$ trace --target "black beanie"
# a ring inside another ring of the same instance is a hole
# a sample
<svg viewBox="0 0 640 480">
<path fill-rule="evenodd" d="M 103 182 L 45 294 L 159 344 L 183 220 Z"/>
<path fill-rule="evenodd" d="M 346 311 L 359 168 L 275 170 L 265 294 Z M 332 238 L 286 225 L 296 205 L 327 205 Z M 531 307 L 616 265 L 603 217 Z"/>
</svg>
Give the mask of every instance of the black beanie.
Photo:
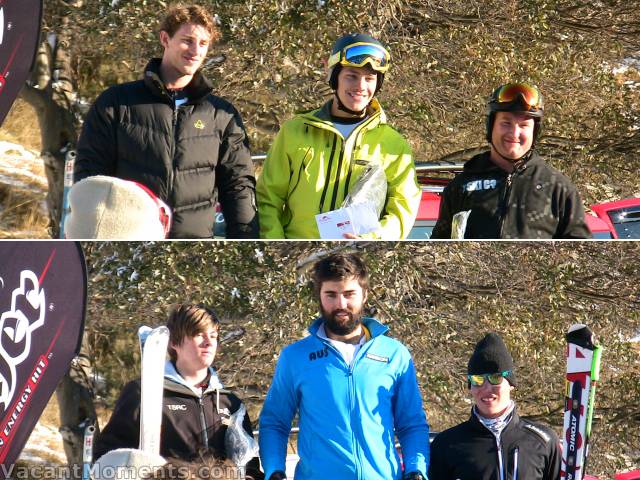
<svg viewBox="0 0 640 480">
<path fill-rule="evenodd" d="M 472 355 L 468 363 L 468 375 L 497 373 L 505 371 L 512 372 L 506 377 L 511 386 L 516 386 L 516 382 L 513 359 L 500 336 L 493 332 L 487 334 L 483 339 L 478 342 Z"/>
</svg>

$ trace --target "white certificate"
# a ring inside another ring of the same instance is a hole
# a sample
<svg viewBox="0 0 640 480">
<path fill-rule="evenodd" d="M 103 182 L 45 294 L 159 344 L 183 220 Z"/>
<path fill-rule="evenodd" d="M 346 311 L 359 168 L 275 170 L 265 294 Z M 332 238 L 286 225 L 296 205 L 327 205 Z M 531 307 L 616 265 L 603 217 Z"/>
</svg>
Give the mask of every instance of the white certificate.
<svg viewBox="0 0 640 480">
<path fill-rule="evenodd" d="M 376 230 L 379 226 L 377 215 L 374 207 L 368 204 L 362 203 L 315 215 L 321 239 L 344 239 L 344 233 L 350 233 L 356 235 L 361 235 Z"/>
</svg>

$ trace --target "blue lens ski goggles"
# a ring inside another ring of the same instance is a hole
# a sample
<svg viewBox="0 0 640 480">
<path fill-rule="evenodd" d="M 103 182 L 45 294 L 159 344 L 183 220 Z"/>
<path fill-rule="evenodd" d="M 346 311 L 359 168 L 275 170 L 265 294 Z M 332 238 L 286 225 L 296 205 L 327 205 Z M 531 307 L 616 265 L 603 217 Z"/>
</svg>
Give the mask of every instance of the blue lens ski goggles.
<svg viewBox="0 0 640 480">
<path fill-rule="evenodd" d="M 390 56 L 386 49 L 378 45 L 360 42 L 353 44 L 334 54 L 329 58 L 328 65 L 330 68 L 338 64 L 344 66 L 360 68 L 368 64 L 377 72 L 384 73 L 388 70 L 390 62 Z"/>
</svg>

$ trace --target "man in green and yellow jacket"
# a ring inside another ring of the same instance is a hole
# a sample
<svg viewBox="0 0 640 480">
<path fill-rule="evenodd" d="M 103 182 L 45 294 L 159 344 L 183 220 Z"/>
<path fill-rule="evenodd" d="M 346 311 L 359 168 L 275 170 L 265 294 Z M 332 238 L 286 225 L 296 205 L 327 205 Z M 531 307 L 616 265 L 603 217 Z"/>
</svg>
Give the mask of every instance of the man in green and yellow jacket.
<svg viewBox="0 0 640 480">
<path fill-rule="evenodd" d="M 319 109 L 297 115 L 283 125 L 269 152 L 257 184 L 257 195 L 261 237 L 270 239 L 285 238 L 320 238 L 315 215 L 339 208 L 358 179 L 372 164 L 382 167 L 387 180 L 386 198 L 379 220 L 379 228 L 363 237 L 385 239 L 407 238 L 417 215 L 421 194 L 417 181 L 410 147 L 405 139 L 387 123 L 385 114 L 374 96 L 380 89 L 389 66 L 390 55 L 380 42 L 366 34 L 352 34 L 341 37 L 334 46 L 329 62 L 329 83 L 336 95 Z M 346 238 L 355 238 L 347 233 Z"/>
</svg>

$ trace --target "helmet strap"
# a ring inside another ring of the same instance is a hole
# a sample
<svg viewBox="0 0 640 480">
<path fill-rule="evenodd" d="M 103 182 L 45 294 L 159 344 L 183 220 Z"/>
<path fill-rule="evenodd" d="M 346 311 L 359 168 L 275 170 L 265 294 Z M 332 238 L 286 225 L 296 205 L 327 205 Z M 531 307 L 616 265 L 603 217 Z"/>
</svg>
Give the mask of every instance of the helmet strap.
<svg viewBox="0 0 640 480">
<path fill-rule="evenodd" d="M 335 98 L 337 102 L 338 108 L 340 110 L 352 115 L 360 117 L 364 116 L 364 115 L 369 104 L 363 109 L 361 111 L 357 111 L 350 109 L 344 105 L 342 101 L 340 99 L 336 89 L 334 93 Z"/>
<path fill-rule="evenodd" d="M 533 150 L 533 143 L 531 148 L 522 156 L 516 159 L 513 159 L 503 156 L 493 144 L 492 142 L 489 142 L 496 154 L 503 159 L 507 161 L 513 165 L 513 172 L 519 171 L 524 169 L 526 162 L 528 162 L 532 154 Z"/>
</svg>

